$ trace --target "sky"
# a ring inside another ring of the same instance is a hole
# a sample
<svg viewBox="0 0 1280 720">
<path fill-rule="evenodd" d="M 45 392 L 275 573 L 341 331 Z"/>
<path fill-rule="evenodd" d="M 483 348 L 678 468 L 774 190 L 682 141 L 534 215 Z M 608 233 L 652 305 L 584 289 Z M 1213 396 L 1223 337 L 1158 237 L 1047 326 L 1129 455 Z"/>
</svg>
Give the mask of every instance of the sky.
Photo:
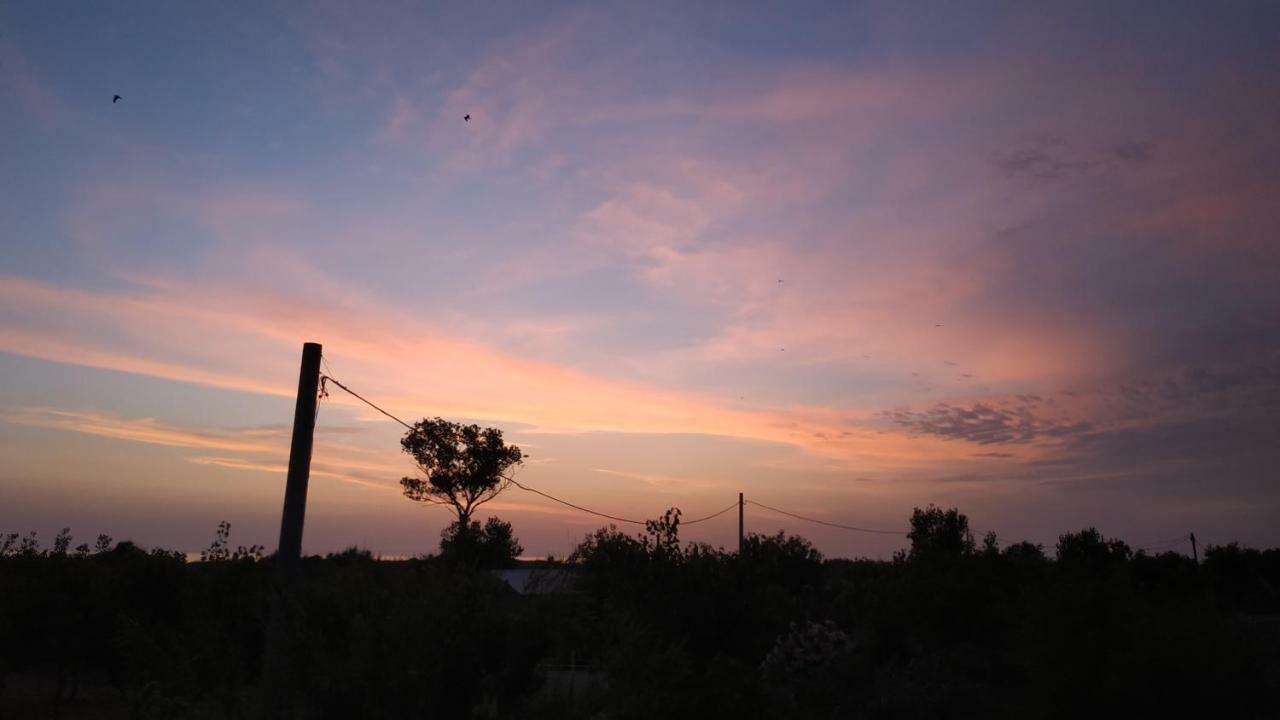
<svg viewBox="0 0 1280 720">
<path fill-rule="evenodd" d="M 1059 534 L 1091 526 L 1140 546 L 1181 550 L 1188 531 L 1207 544 L 1280 545 L 1280 43 L 1280 7 L 1267 3 L 174 3 L 0 5 L 0 531 L 115 538 L 194 552 L 208 545 L 220 520 L 231 522 L 231 543 L 276 545 L 301 343 L 323 343 L 327 373 L 401 418 L 443 417 L 497 427 L 527 454 L 520 482 L 600 512 L 642 520 L 679 506 L 688 520 L 749 500 L 832 523 L 905 532 L 912 508 L 932 503 L 965 511 L 975 530 L 1052 546 Z M 398 479 L 415 471 L 398 446 L 403 428 L 337 390 L 320 403 L 303 550 L 321 553 L 357 545 L 391 557 L 434 551 L 449 512 L 402 498 Z M 528 556 L 565 555 L 601 521 L 513 487 L 480 511 L 511 520 Z M 829 556 L 888 557 L 907 540 L 816 525 L 747 505 L 747 531 L 801 533 Z M 736 512 L 683 529 L 683 538 L 734 547 Z"/>
</svg>

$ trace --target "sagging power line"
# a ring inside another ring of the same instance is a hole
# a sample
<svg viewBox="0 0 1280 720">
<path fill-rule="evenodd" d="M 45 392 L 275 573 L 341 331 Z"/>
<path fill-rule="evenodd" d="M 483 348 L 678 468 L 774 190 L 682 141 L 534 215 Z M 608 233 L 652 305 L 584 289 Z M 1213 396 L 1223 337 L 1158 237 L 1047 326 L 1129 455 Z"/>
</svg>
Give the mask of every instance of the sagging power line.
<svg viewBox="0 0 1280 720">
<path fill-rule="evenodd" d="M 826 526 L 852 531 L 867 533 L 893 535 L 905 536 L 907 533 L 900 531 L 890 530 L 872 529 L 834 523 L 800 515 L 795 513 L 768 506 L 753 500 L 745 500 L 746 503 L 760 507 L 767 510 L 801 520 Z"/>
<path fill-rule="evenodd" d="M 623 518 L 592 510 L 569 502 L 558 498 L 536 489 L 526 486 L 511 478 L 507 478 L 510 483 L 521 489 L 541 496 L 566 506 L 580 511 L 620 522 L 633 524 L 644 525 L 645 522 L 627 518 Z"/>
<path fill-rule="evenodd" d="M 736 502 L 721 510 L 706 516 L 692 520 L 681 520 L 680 525 L 690 525 L 699 523 L 713 519 L 739 506 Z"/>
<path fill-rule="evenodd" d="M 680 525 L 692 525 L 712 520 L 739 507 L 739 548 L 743 538 L 742 510 L 745 505 L 750 505 L 798 520 L 832 528 L 853 532 L 904 537 L 909 536 L 907 531 L 870 528 L 838 523 L 807 516 L 748 499 L 739 494 L 739 501 L 711 514 L 691 520 L 681 520 Z M 645 526 L 647 521 L 624 517 L 598 511 L 560 498 L 511 478 L 506 478 L 508 483 L 526 492 L 538 495 L 561 505 L 587 514 L 617 522 Z M 325 386 L 330 382 L 378 412 L 409 430 L 415 427 L 356 392 L 329 374 L 320 374 L 318 398 L 329 397 Z M 1168 547 L 1191 539 L 1194 554 L 1198 558 L 1193 534 L 1139 546 L 1135 546 L 1137 550 L 1149 551 Z M 326 360 L 321 356 L 326 371 L 332 372 Z"/>
<path fill-rule="evenodd" d="M 539 495 L 550 500 L 582 512 L 620 522 L 639 525 L 645 525 L 644 521 L 620 517 L 597 511 L 572 503 L 521 483 L 513 478 L 507 478 L 507 481 L 522 490 Z M 408 429 L 413 430 L 413 426 L 354 391 L 330 375 L 321 375 L 321 390 L 322 396 L 326 395 L 324 388 L 325 382 L 330 382 L 380 413 Z"/>
<path fill-rule="evenodd" d="M 327 382 L 331 382 L 346 392 L 379 412 L 410 430 L 414 427 L 360 395 L 336 379 L 329 375 L 321 375 L 321 396 L 327 396 L 327 392 L 325 386 Z"/>
<path fill-rule="evenodd" d="M 567 507 L 592 515 L 619 522 L 644 526 L 646 521 L 623 517 L 597 511 L 565 500 L 524 484 L 512 478 L 507 478 L 508 482 L 520 489 L 540 496 Z M 353 390 L 330 375 L 322 375 L 320 377 L 320 397 L 327 397 L 326 384 L 330 381 L 336 386 L 388 418 L 398 423 L 407 429 L 413 430 L 413 426 Z M 898 531 L 876 530 L 829 522 L 808 517 L 782 510 L 751 500 L 741 501 L 758 507 L 805 521 L 845 530 L 881 534 L 904 536 L 906 533 Z M 740 503 L 736 502 L 709 515 L 689 520 L 682 520 L 679 524 L 687 526 L 712 520 L 738 507 Z M 325 368 L 329 369 L 326 361 Z"/>
</svg>

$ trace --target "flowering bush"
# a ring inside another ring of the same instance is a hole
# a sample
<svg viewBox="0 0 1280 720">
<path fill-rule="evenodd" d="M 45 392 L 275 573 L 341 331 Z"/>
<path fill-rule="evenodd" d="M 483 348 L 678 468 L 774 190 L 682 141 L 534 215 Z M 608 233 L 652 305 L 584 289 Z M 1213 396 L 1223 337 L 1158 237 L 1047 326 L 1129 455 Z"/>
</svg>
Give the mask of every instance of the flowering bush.
<svg viewBox="0 0 1280 720">
<path fill-rule="evenodd" d="M 821 623 L 806 621 L 799 624 L 795 622 L 790 623 L 788 632 L 778 637 L 773 648 L 760 665 L 762 673 L 790 684 L 825 674 L 853 648 L 848 635 L 837 627 L 833 621 L 829 620 Z"/>
</svg>

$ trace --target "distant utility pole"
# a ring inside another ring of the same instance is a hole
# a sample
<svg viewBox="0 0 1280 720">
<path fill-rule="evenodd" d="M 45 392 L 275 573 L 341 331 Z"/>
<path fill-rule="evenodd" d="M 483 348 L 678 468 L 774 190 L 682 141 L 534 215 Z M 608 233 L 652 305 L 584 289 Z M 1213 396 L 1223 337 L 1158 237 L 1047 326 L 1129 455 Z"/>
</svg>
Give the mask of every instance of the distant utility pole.
<svg viewBox="0 0 1280 720">
<path fill-rule="evenodd" d="M 1189 536 L 1193 551 L 1193 557 L 1197 565 L 1199 564 L 1197 543 L 1196 538 L 1193 531 Z"/>
<path fill-rule="evenodd" d="M 305 343 L 303 347 L 283 508 L 278 549 L 276 556 L 277 569 L 282 578 L 291 578 L 297 571 L 299 565 L 315 424 L 317 397 L 322 348 L 319 343 Z"/>
<path fill-rule="evenodd" d="M 744 544 L 744 502 L 743 493 L 740 491 L 738 499 L 738 555 L 742 555 Z"/>
</svg>

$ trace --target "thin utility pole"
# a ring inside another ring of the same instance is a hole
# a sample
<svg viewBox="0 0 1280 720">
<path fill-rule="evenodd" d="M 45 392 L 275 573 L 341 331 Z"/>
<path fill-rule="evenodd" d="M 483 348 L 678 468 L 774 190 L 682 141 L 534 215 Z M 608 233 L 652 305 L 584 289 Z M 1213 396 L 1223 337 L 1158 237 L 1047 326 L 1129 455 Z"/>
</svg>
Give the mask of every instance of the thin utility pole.
<svg viewBox="0 0 1280 720">
<path fill-rule="evenodd" d="M 305 343 L 303 347 L 278 549 L 275 557 L 276 585 L 272 594 L 264 657 L 261 717 L 270 720 L 284 720 L 294 716 L 289 700 L 289 678 L 291 674 L 285 650 L 291 632 L 290 596 L 299 576 L 301 547 L 316 414 L 318 383 L 322 349 L 319 343 Z"/>
<path fill-rule="evenodd" d="M 295 574 L 299 565 L 312 451 L 322 347 L 319 343 L 305 343 L 303 347 L 283 508 L 278 549 L 276 559 L 278 570 L 282 577 L 290 577 Z"/>
<path fill-rule="evenodd" d="M 740 491 L 738 499 L 738 555 L 742 555 L 744 544 L 744 502 L 743 493 Z"/>
<path fill-rule="evenodd" d="M 1197 543 L 1196 538 L 1193 531 L 1189 536 L 1193 551 L 1193 557 L 1197 565 L 1199 564 Z"/>
</svg>

